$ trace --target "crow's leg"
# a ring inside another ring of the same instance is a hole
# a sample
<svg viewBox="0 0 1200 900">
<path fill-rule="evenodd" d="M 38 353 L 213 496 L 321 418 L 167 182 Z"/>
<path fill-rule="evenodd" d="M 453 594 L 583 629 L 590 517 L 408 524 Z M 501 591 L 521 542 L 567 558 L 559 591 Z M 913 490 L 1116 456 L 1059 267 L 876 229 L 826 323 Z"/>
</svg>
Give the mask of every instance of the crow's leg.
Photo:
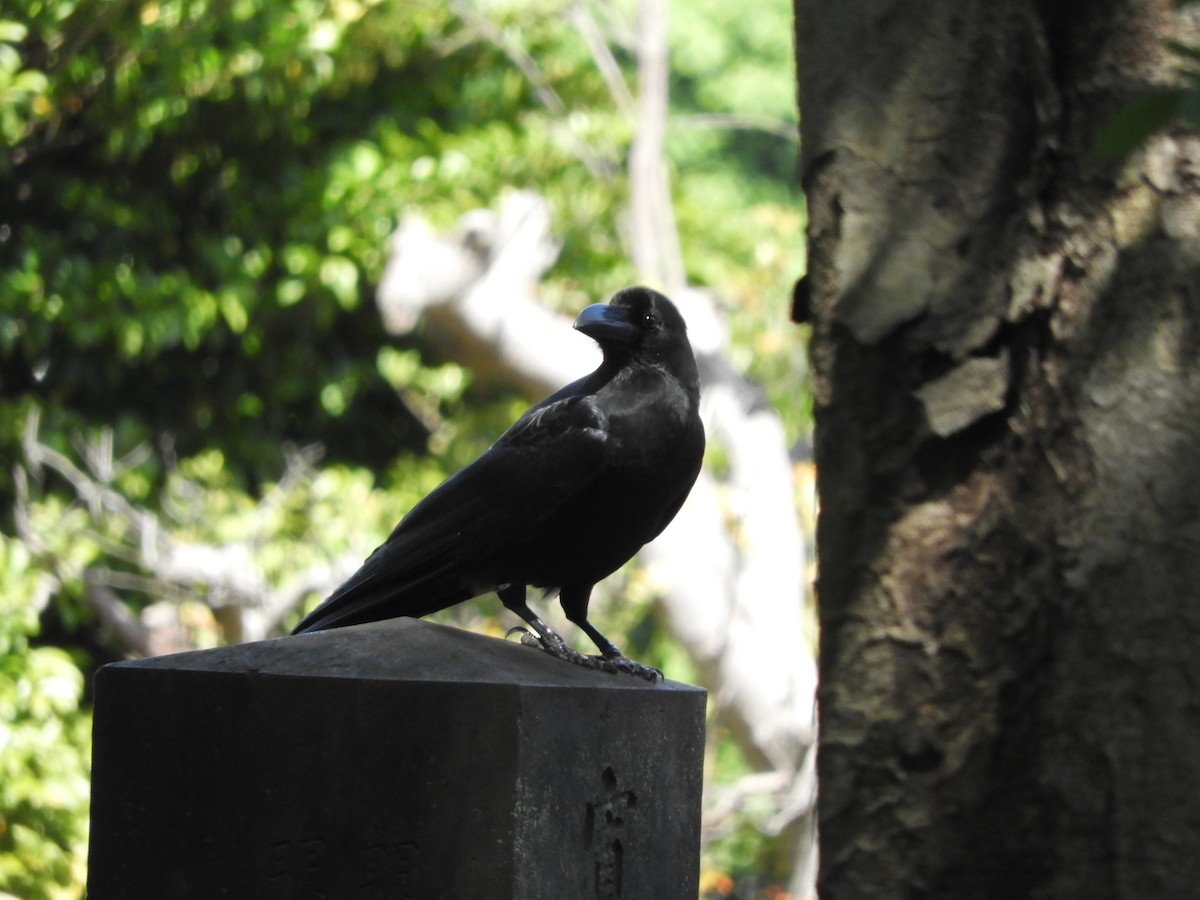
<svg viewBox="0 0 1200 900">
<path fill-rule="evenodd" d="M 589 622 L 587 615 L 592 585 L 580 586 L 576 585 L 562 588 L 560 595 L 560 603 L 568 620 L 580 627 L 599 649 L 604 657 L 613 658 L 624 658 L 624 654 L 596 628 Z"/>
<path fill-rule="evenodd" d="M 504 606 L 522 618 L 536 633 L 536 638 L 528 639 L 553 655 L 566 659 L 579 652 L 569 647 L 565 640 L 536 614 L 527 604 L 525 585 L 509 584 L 500 586 L 497 592 Z M 521 643 L 529 643 L 524 638 Z"/>
<path fill-rule="evenodd" d="M 556 657 L 584 667 L 609 672 L 624 672 L 652 681 L 661 680 L 662 674 L 659 670 L 639 664 L 623 656 L 618 649 L 584 619 L 579 623 L 601 650 L 603 655 L 593 656 L 585 654 L 569 646 L 563 638 L 530 609 L 526 601 L 524 585 L 507 584 L 500 587 L 498 593 L 505 606 L 524 620 L 535 631 L 536 637 L 526 634 L 522 638 L 522 643 L 538 647 Z M 584 590 L 584 608 L 586 611 L 586 599 L 591 587 Z"/>
<path fill-rule="evenodd" d="M 563 587 L 560 594 L 560 603 L 568 620 L 580 627 L 588 636 L 602 653 L 601 657 L 587 657 L 591 660 L 597 660 L 604 664 L 595 666 L 608 671 L 621 671 L 652 681 L 663 679 L 662 672 L 655 668 L 646 666 L 629 659 L 588 620 L 587 615 L 592 585 L 572 585 Z"/>
</svg>

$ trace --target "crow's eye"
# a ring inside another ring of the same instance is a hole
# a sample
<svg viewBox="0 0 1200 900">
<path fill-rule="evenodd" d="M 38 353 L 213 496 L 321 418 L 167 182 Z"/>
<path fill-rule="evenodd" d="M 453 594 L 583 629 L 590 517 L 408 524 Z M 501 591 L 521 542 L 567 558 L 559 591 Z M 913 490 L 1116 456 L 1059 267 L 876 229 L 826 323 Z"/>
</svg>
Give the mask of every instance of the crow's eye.
<svg viewBox="0 0 1200 900">
<path fill-rule="evenodd" d="M 655 311 L 651 310 L 645 313 L 643 317 L 643 326 L 648 329 L 657 327 L 660 323 L 660 319 L 658 315 Z"/>
</svg>

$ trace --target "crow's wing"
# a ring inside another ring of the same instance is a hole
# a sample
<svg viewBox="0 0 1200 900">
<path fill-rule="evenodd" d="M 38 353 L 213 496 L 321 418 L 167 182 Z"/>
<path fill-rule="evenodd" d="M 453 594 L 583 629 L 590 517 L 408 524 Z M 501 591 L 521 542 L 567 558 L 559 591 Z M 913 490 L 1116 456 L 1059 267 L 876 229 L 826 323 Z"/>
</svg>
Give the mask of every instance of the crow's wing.
<svg viewBox="0 0 1200 900">
<path fill-rule="evenodd" d="M 400 616 L 423 616 L 496 587 L 488 581 L 488 561 L 502 559 L 506 548 L 536 538 L 545 521 L 595 481 L 608 465 L 609 421 L 592 394 L 569 395 L 566 388 L 529 410 L 479 458 L 456 473 L 427 495 L 399 522 L 387 540 L 370 555 L 361 568 L 298 625 L 295 633 Z"/>
</svg>

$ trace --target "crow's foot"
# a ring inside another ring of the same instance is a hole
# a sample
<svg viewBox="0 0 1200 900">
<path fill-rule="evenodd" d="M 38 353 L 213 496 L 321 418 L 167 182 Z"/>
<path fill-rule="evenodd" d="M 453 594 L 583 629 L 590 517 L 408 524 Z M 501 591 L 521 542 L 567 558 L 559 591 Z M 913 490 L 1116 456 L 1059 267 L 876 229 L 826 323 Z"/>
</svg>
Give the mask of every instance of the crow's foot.
<svg viewBox="0 0 1200 900">
<path fill-rule="evenodd" d="M 557 658 L 591 669 L 615 674 L 620 673 L 632 675 L 654 683 L 665 680 L 661 670 L 641 664 L 619 653 L 611 655 L 589 655 L 570 647 L 558 633 L 550 629 L 546 635 L 538 635 L 523 626 L 515 626 L 506 633 L 506 638 L 519 633 L 521 644 L 539 649 Z"/>
<path fill-rule="evenodd" d="M 643 679 L 655 684 L 664 680 L 663 672 L 657 668 L 645 665 L 622 655 L 613 657 L 605 656 L 590 656 L 584 655 L 584 661 L 580 664 L 608 672 L 629 674 Z"/>
<path fill-rule="evenodd" d="M 643 665 L 622 655 L 607 656 L 601 655 L 588 655 L 569 646 L 554 632 L 547 638 L 542 638 L 518 626 L 509 632 L 521 631 L 521 644 L 540 649 L 557 658 L 591 669 L 615 674 L 620 673 L 632 675 L 654 683 L 663 680 L 663 674 L 659 669 Z"/>
</svg>

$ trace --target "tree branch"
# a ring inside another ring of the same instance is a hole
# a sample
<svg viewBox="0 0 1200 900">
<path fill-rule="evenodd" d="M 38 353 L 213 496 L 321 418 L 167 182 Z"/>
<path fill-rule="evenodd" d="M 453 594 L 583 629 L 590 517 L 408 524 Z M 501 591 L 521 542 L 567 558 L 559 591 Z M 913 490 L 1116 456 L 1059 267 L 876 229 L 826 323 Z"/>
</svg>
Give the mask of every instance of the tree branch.
<svg viewBox="0 0 1200 900">
<path fill-rule="evenodd" d="M 280 620 L 311 592 L 327 593 L 362 563 L 358 555 L 349 552 L 333 562 L 313 564 L 279 587 L 270 584 L 257 557 L 270 538 L 265 526 L 275 507 L 284 503 L 321 454 L 319 448 L 303 448 L 290 454 L 287 469 L 277 486 L 264 496 L 253 513 L 260 525 L 246 540 L 217 543 L 177 540 L 153 512 L 132 504 L 107 482 L 143 454 L 136 452 L 114 463 L 111 433 L 103 432 L 91 443 L 75 442 L 91 473 L 37 439 L 39 416 L 35 410 L 28 418 L 23 438 L 25 465 L 14 470 L 17 497 L 15 515 L 19 535 L 30 550 L 41 557 L 59 585 L 77 578 L 83 582 L 83 599 L 97 617 L 102 635 L 123 655 L 144 656 L 190 649 L 194 642 L 176 613 L 179 604 L 193 598 L 211 608 L 232 641 L 261 639 L 278 630 Z M 28 474 L 41 478 L 48 470 L 64 478 L 89 512 L 91 537 L 111 556 L 127 561 L 135 571 L 120 571 L 97 565 L 81 566 L 52 551 L 32 525 Z M 118 591 L 137 592 L 160 600 L 137 615 L 121 600 Z M 108 537 L 115 532 L 124 538 Z"/>
<path fill-rule="evenodd" d="M 630 251 L 632 259 L 642 278 L 662 287 L 674 297 L 687 283 L 674 215 L 664 151 L 668 98 L 669 73 L 666 34 L 666 0 L 640 0 L 638 7 L 638 87 L 636 132 L 629 160 L 631 219 Z"/>
</svg>

